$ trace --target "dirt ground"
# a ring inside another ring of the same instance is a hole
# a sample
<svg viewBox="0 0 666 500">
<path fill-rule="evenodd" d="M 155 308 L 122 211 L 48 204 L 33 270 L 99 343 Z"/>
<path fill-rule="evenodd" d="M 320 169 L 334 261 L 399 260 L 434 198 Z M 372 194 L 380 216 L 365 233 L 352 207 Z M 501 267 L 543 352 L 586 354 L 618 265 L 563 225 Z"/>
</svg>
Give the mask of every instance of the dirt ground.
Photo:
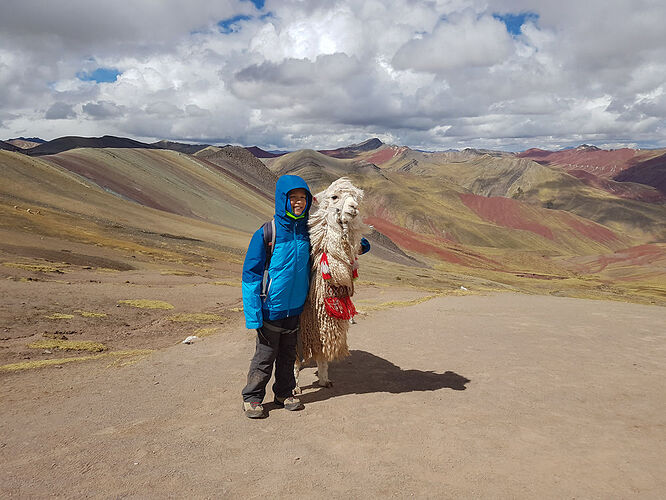
<svg viewBox="0 0 666 500">
<path fill-rule="evenodd" d="M 331 366 L 332 389 L 316 388 L 315 367 L 306 368 L 302 374 L 304 411 L 290 412 L 274 407 L 269 389 L 266 420 L 249 420 L 242 415 L 240 394 L 254 347 L 254 334 L 244 329 L 237 309 L 239 289 L 231 284 L 215 284 L 215 277 L 112 274 L 96 283 L 66 276 L 61 282 L 46 282 L 59 304 L 38 303 L 30 282 L 5 279 L 3 364 L 54 357 L 25 344 L 57 329 L 80 332 L 71 337 L 109 342 L 111 350 L 148 347 L 154 351 L 119 360 L 112 357 L 27 370 L 0 372 L 0 497 L 9 498 L 65 497 L 70 498 L 259 498 L 267 496 L 301 498 L 417 497 L 431 498 L 663 498 L 666 491 L 663 463 L 666 456 L 666 310 L 661 307 L 566 298 L 509 294 L 438 297 L 418 304 L 418 292 L 366 286 L 358 292 L 369 310 L 350 330 L 351 357 Z M 178 342 L 203 325 L 170 321 L 169 314 L 205 311 L 223 315 L 190 346 Z M 137 298 L 171 301 L 174 310 L 147 310 L 117 305 L 118 300 Z M 85 310 L 107 313 L 105 317 L 43 318 L 47 315 Z"/>
</svg>

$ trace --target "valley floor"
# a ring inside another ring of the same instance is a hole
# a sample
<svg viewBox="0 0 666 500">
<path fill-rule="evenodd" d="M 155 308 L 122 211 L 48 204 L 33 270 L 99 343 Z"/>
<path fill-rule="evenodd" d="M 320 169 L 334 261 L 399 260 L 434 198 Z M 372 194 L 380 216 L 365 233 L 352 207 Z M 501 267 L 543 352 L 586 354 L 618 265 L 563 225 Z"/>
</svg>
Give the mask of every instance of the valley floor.
<svg viewBox="0 0 666 500">
<path fill-rule="evenodd" d="M 425 299 L 424 293 L 367 286 L 361 293 L 367 311 L 350 330 L 351 357 L 330 367 L 333 389 L 317 388 L 314 367 L 306 368 L 302 375 L 304 410 L 293 414 L 267 403 L 269 418 L 253 422 L 242 415 L 240 394 L 254 347 L 254 334 L 244 329 L 235 302 L 240 290 L 232 284 L 202 283 L 195 298 L 184 295 L 185 278 L 173 276 L 173 290 L 146 296 L 148 288 L 131 295 L 139 276 L 103 290 L 107 305 L 125 299 L 169 299 L 178 306 L 170 311 L 136 309 L 130 321 L 139 340 L 120 342 L 110 338 L 113 349 L 148 347 L 148 333 L 164 335 L 162 349 L 33 369 L 0 372 L 0 496 L 14 498 L 62 497 L 73 498 L 259 498 L 267 496 L 297 498 L 415 497 L 420 498 L 663 498 L 666 485 L 662 464 L 666 455 L 666 332 L 666 311 L 663 307 L 559 297 L 511 294 L 450 296 Z M 75 325 L 59 329 L 84 332 L 105 317 L 82 316 L 74 311 L 102 311 L 102 304 L 87 303 L 74 292 L 62 297 L 59 311 L 40 310 L 40 314 L 71 313 Z M 221 314 L 216 327 L 201 330 L 167 318 L 197 309 Z M 23 340 L 15 328 L 5 332 L 14 354 L 5 356 L 3 363 L 20 362 L 25 352 L 15 347 Z M 30 305 L 30 297 L 15 287 L 12 310 Z M 123 332 L 124 320 L 107 310 L 111 331 Z M 56 329 L 35 319 L 35 340 Z M 189 346 L 177 342 L 197 330 L 202 336 Z M 45 359 L 44 349 L 33 349 L 30 361 Z M 62 293 L 67 283 L 52 283 L 54 293 Z M 117 310 L 131 311 L 124 302 Z"/>
</svg>

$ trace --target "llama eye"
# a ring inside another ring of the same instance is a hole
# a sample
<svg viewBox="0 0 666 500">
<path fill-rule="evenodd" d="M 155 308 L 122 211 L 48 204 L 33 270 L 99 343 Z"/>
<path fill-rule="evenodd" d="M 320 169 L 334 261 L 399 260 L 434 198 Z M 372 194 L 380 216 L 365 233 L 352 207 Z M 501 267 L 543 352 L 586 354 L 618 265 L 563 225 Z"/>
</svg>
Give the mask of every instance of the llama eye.
<svg viewBox="0 0 666 500">
<path fill-rule="evenodd" d="M 337 200 L 338 198 L 338 196 L 336 195 L 334 195 L 332 196 L 331 197 L 332 200 Z"/>
</svg>

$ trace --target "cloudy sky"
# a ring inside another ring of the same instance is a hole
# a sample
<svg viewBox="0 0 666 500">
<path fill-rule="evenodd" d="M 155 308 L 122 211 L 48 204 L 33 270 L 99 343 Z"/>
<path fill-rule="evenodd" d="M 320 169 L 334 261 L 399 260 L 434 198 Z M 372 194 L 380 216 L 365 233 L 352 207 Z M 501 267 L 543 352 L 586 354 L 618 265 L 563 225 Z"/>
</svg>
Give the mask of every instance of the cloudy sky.
<svg viewBox="0 0 666 500">
<path fill-rule="evenodd" d="M 531 147 L 558 148 L 587 143 L 603 147 L 666 147 L 666 3 L 662 0 L 305 0 L 57 0 L 0 0 L 0 140 L 29 135 L 49 140 L 63 135 L 118 135 L 149 141 L 161 139 L 219 144 L 258 145 L 266 149 L 334 148 L 377 136 L 385 142 L 430 150 L 477 147 L 518 151 Z"/>
</svg>

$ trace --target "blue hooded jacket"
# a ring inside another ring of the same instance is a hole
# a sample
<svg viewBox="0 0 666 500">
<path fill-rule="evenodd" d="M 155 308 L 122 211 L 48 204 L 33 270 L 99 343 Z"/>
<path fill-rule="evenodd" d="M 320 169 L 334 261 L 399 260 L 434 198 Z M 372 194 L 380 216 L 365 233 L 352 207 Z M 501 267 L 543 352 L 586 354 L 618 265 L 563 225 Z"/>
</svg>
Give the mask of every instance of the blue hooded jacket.
<svg viewBox="0 0 666 500">
<path fill-rule="evenodd" d="M 306 182 L 302 178 L 292 175 L 284 175 L 278 179 L 276 187 L 275 204 L 275 242 L 269 266 L 269 275 L 266 298 L 262 300 L 261 293 L 262 281 L 266 259 L 266 251 L 263 235 L 263 229 L 259 228 L 252 236 L 244 262 L 242 276 L 242 291 L 245 320 L 247 329 L 257 329 L 261 327 L 264 319 L 274 320 L 299 315 L 302 311 L 309 289 L 310 267 L 310 245 L 307 225 L 308 215 L 312 202 L 312 196 Z M 299 188 L 305 189 L 307 193 L 307 205 L 300 217 L 293 214 L 288 195 L 290 191 Z"/>
</svg>

